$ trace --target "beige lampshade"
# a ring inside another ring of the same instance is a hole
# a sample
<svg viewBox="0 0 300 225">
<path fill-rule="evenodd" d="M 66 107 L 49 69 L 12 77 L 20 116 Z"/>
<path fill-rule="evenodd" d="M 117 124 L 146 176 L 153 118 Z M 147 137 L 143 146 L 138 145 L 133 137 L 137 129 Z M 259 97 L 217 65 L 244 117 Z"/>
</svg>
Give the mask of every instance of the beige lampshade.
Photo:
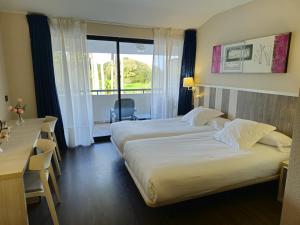
<svg viewBox="0 0 300 225">
<path fill-rule="evenodd" d="M 190 87 L 194 87 L 194 81 L 193 77 L 187 77 L 183 79 L 183 87 L 190 88 Z"/>
</svg>

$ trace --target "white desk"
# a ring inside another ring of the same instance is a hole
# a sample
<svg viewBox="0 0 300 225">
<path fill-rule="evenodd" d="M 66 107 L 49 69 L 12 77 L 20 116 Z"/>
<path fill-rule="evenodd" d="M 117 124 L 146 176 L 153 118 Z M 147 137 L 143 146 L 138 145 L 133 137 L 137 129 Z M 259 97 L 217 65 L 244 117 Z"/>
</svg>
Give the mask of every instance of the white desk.
<svg viewBox="0 0 300 225">
<path fill-rule="evenodd" d="M 285 188 L 286 184 L 287 173 L 288 173 L 289 160 L 286 160 L 281 163 L 281 169 L 279 182 L 278 195 L 278 201 L 282 202 L 284 197 Z"/>
<path fill-rule="evenodd" d="M 40 134 L 42 124 L 44 119 L 30 119 L 25 121 L 24 125 L 16 126 L 14 121 L 10 121 L 8 125 L 12 126 L 11 133 L 8 143 L 2 143 L 1 147 L 4 151 L 0 153 L 0 225 L 28 225 L 27 211 L 25 193 L 23 179 L 23 175 L 28 163 L 29 159 L 32 154 L 33 148 Z"/>
</svg>

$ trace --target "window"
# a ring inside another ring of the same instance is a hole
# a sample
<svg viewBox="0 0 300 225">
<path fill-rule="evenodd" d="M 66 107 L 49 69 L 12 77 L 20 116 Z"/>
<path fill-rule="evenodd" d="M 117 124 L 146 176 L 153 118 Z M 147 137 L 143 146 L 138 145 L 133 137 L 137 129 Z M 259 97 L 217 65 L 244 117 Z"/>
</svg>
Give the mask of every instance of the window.
<svg viewBox="0 0 300 225">
<path fill-rule="evenodd" d="M 121 38 L 108 37 L 88 36 L 87 45 L 89 57 L 90 74 L 94 109 L 94 121 L 97 123 L 105 123 L 128 119 L 146 119 L 150 118 L 151 93 L 153 49 L 153 40 L 145 40 Z M 133 116 L 129 116 L 127 109 L 124 109 L 125 106 L 117 107 L 118 103 L 124 101 L 121 99 L 130 99 L 134 102 L 135 108 Z"/>
</svg>

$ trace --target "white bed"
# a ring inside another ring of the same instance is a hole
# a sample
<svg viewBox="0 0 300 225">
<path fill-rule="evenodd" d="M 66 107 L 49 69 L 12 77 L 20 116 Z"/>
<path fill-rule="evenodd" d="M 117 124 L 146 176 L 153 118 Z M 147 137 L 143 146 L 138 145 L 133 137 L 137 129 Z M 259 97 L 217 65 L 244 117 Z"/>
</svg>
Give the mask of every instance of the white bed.
<svg viewBox="0 0 300 225">
<path fill-rule="evenodd" d="M 195 133 L 214 129 L 209 126 L 192 126 L 187 122 L 181 120 L 181 116 L 177 118 L 167 119 L 154 120 L 134 121 L 126 121 L 118 122 L 111 124 L 111 140 L 121 155 L 123 155 L 124 145 L 129 141 L 150 138 L 162 137 L 166 137 L 184 134 Z"/>
<path fill-rule="evenodd" d="M 250 150 L 243 150 L 237 151 L 232 149 L 226 145 L 213 139 L 213 135 L 216 131 L 204 131 L 199 133 L 182 135 L 164 138 L 158 138 L 130 141 L 125 144 L 124 151 L 124 157 L 126 165 L 130 173 L 141 193 L 147 205 L 154 207 L 173 203 L 206 195 L 266 181 L 272 180 L 278 178 L 280 163 L 289 158 L 289 148 L 279 149 L 267 145 L 257 144 Z"/>
</svg>

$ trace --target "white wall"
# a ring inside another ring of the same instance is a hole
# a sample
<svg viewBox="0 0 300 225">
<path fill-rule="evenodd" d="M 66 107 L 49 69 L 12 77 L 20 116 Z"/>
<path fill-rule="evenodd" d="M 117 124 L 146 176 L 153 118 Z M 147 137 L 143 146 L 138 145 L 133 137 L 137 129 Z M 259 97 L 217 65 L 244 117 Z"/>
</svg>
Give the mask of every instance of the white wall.
<svg viewBox="0 0 300 225">
<path fill-rule="evenodd" d="M 196 68 L 196 81 L 205 84 L 245 88 L 266 90 L 288 92 L 298 94 L 300 85 L 300 65 L 299 61 L 300 57 L 300 15 L 299 11 L 300 7 L 300 0 L 256 0 L 245 5 L 233 9 L 217 15 L 212 18 L 198 30 L 198 34 Z M 292 32 L 292 38 L 289 61 L 288 70 L 288 74 L 211 74 L 212 50 L 213 46 L 219 44 L 225 44 L 258 37 L 262 37 L 283 32 Z"/>
</svg>

